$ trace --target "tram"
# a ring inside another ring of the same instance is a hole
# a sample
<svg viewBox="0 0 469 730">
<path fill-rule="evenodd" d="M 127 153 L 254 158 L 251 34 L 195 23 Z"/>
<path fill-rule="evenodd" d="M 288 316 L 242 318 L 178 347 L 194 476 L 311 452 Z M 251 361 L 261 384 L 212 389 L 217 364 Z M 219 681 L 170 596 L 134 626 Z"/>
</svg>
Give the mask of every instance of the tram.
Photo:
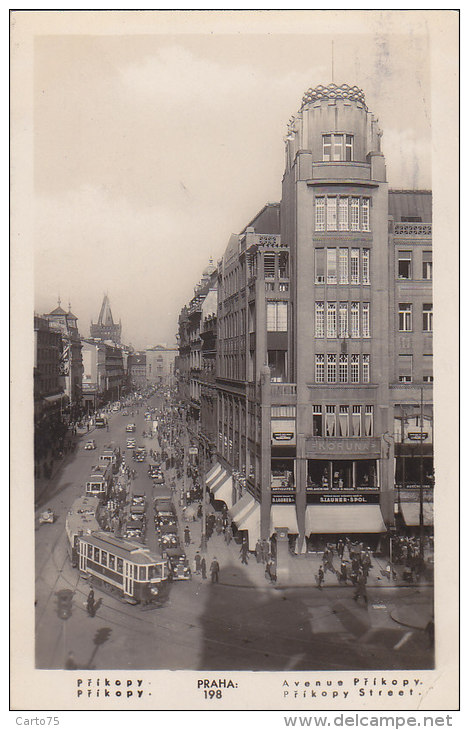
<svg viewBox="0 0 469 730">
<path fill-rule="evenodd" d="M 86 495 L 78 498 L 74 501 L 66 517 L 65 527 L 68 540 L 68 552 L 71 563 L 73 567 L 77 567 L 78 561 L 77 538 L 85 534 L 89 534 L 100 530 L 99 517 L 99 512 L 101 507 L 101 503 L 98 497 L 90 495 Z"/>
<path fill-rule="evenodd" d="M 119 596 L 129 603 L 134 604 L 139 603 L 148 604 L 165 598 L 169 592 L 170 582 L 170 572 L 167 561 L 160 559 L 139 543 L 117 538 L 113 534 L 102 532 L 96 532 L 88 535 L 79 535 L 76 540 L 79 560 L 78 567 L 80 573 L 90 578 L 91 583 Z"/>
<path fill-rule="evenodd" d="M 112 442 L 104 446 L 101 453 L 99 457 L 99 462 L 102 464 L 109 464 L 113 465 L 115 471 L 120 461 L 120 449 L 116 446 L 114 442 Z"/>
<path fill-rule="evenodd" d="M 112 485 L 112 477 L 113 471 L 112 464 L 108 464 L 104 463 L 93 467 L 91 473 L 86 483 L 85 490 L 86 494 L 99 497 L 100 499 L 104 500 L 108 497 L 110 489 Z"/>
</svg>

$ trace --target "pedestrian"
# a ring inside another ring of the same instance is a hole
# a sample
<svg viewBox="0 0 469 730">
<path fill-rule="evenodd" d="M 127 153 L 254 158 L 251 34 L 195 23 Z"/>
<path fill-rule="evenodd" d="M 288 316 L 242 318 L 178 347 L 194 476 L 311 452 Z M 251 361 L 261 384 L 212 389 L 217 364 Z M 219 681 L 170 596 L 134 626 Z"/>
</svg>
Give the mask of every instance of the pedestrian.
<svg viewBox="0 0 469 730">
<path fill-rule="evenodd" d="M 220 567 L 216 557 L 214 557 L 210 566 L 210 570 L 212 583 L 218 583 L 219 581 L 219 575 Z"/>
<path fill-rule="evenodd" d="M 194 571 L 196 574 L 200 574 L 201 566 L 201 561 L 202 559 L 200 554 L 199 551 L 197 551 L 194 558 Z"/>
<path fill-rule="evenodd" d="M 229 545 L 233 537 L 233 532 L 231 526 L 228 526 L 225 531 L 225 540 L 227 544 L 228 545 Z"/>
<path fill-rule="evenodd" d="M 256 544 L 255 550 L 256 562 L 259 563 L 262 561 L 262 545 L 260 539 L 259 539 Z"/>
<path fill-rule="evenodd" d="M 323 567 L 324 566 L 320 565 L 318 571 L 318 575 L 317 573 L 316 580 L 318 589 L 322 590 L 322 585 L 324 582 L 324 572 Z"/>
<path fill-rule="evenodd" d="M 361 569 L 358 574 L 356 585 L 356 589 L 353 597 L 354 601 L 358 602 L 358 598 L 362 597 L 366 606 L 368 603 L 368 598 L 366 588 L 366 583 L 367 579 L 365 575 Z"/>
<path fill-rule="evenodd" d="M 241 563 L 247 565 L 248 563 L 248 545 L 246 541 L 247 540 L 243 540 L 240 551 L 241 559 Z"/>
<path fill-rule="evenodd" d="M 271 583 L 275 583 L 277 579 L 276 573 L 276 569 L 274 564 L 273 561 L 268 561 L 266 564 L 265 571 L 265 575 L 266 579 L 270 580 Z"/>
<path fill-rule="evenodd" d="M 346 562 L 343 559 L 341 562 L 340 571 L 338 574 L 338 579 L 340 584 L 346 584 L 348 579 L 347 566 Z"/>
<path fill-rule="evenodd" d="M 87 609 L 89 616 L 94 617 L 95 613 L 94 608 L 94 592 L 92 588 L 91 588 L 88 595 L 87 602 Z"/>
<path fill-rule="evenodd" d="M 341 561 L 342 561 L 344 553 L 345 546 L 343 541 L 341 540 L 343 539 L 339 539 L 337 545 L 337 549 L 338 555 Z"/>
<path fill-rule="evenodd" d="M 204 581 L 207 577 L 206 566 L 206 562 L 204 557 L 202 557 L 200 566 L 201 568 L 202 579 L 204 579 Z"/>
<path fill-rule="evenodd" d="M 184 530 L 184 541 L 186 546 L 190 544 L 191 543 L 190 530 L 187 524 Z"/>
</svg>

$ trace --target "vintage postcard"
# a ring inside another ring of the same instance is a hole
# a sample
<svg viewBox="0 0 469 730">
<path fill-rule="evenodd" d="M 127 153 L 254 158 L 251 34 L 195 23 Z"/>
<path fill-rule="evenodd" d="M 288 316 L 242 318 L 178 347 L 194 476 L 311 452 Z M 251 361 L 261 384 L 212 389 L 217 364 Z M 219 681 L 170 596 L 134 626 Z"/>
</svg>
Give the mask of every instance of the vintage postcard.
<svg viewBox="0 0 469 730">
<path fill-rule="evenodd" d="M 11 11 L 12 274 L 11 709 L 25 719 L 67 711 L 272 710 L 281 724 L 296 724 L 297 715 L 338 718 L 333 724 L 359 724 L 360 713 L 425 714 L 442 725 L 459 709 L 458 548 L 458 11 L 33 11 Z"/>
</svg>

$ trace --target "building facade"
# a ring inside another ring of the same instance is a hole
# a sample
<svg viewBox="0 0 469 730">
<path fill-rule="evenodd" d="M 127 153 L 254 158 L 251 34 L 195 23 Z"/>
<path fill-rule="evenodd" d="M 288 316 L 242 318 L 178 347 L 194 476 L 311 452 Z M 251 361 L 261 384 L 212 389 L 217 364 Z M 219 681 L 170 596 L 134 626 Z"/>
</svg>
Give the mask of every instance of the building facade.
<svg viewBox="0 0 469 730">
<path fill-rule="evenodd" d="M 431 194 L 427 191 L 389 191 L 378 121 L 368 109 L 363 92 L 356 87 L 331 85 L 309 89 L 288 128 L 281 204 L 267 205 L 241 234 L 232 236 L 218 268 L 217 345 L 216 376 L 218 433 L 217 463 L 206 479 L 214 498 L 225 502 L 238 529 L 246 530 L 251 548 L 259 537 L 269 539 L 278 533 L 287 534 L 299 551 L 345 534 L 375 544 L 396 526 L 415 527 L 415 498 L 418 493 L 418 526 L 422 521 L 422 490 L 427 503 L 426 518 L 430 521 L 433 481 L 432 444 L 432 389 Z"/>
<path fill-rule="evenodd" d="M 127 370 L 129 383 L 132 388 L 138 388 L 145 387 L 147 382 L 146 371 L 146 355 L 143 353 L 133 353 L 128 355 L 127 360 Z"/>
<path fill-rule="evenodd" d="M 145 353 L 146 363 L 146 378 L 149 383 L 164 385 L 169 386 L 173 384 L 174 378 L 174 363 L 178 351 L 176 346 L 172 347 L 168 347 L 165 345 L 158 345 L 146 349 Z"/>
<path fill-rule="evenodd" d="M 81 410 L 82 392 L 82 380 L 83 366 L 81 350 L 81 340 L 77 324 L 77 318 L 71 311 L 71 305 L 68 312 L 61 308 L 59 299 L 57 308 L 43 317 L 48 320 L 50 328 L 60 333 L 62 340 L 62 351 L 59 372 L 63 382 L 63 388 L 69 402 L 69 413 L 72 418 L 77 418 Z"/>
</svg>

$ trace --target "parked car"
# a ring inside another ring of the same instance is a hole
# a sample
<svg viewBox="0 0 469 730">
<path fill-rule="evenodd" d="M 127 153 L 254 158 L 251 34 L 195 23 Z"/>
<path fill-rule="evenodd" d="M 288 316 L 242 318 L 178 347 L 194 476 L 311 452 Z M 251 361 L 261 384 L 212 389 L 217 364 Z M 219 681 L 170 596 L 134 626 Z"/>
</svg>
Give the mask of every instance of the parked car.
<svg viewBox="0 0 469 730">
<path fill-rule="evenodd" d="M 135 423 L 128 423 L 126 427 L 126 432 L 131 433 L 135 432 L 136 431 L 136 427 Z"/>
<path fill-rule="evenodd" d="M 191 571 L 188 560 L 184 552 L 181 548 L 169 548 L 166 552 L 168 560 L 170 565 L 172 578 L 174 580 L 191 580 Z"/>
<path fill-rule="evenodd" d="M 86 450 L 95 450 L 96 448 L 96 444 L 95 440 L 91 439 L 86 442 L 84 448 Z"/>
</svg>

